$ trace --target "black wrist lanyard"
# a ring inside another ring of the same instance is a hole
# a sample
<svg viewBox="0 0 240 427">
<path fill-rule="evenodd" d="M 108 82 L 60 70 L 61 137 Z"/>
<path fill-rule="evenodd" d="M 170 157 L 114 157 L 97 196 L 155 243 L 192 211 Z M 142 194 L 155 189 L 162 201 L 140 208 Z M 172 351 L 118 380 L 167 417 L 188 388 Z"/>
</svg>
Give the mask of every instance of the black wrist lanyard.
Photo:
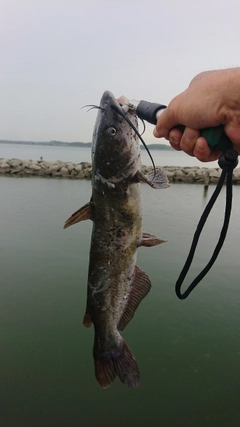
<svg viewBox="0 0 240 427">
<path fill-rule="evenodd" d="M 206 275 L 216 260 L 224 242 L 227 232 L 231 213 L 232 201 L 232 181 L 233 169 L 238 165 L 238 152 L 230 148 L 222 154 L 222 155 L 219 159 L 218 163 L 222 170 L 222 172 L 217 185 L 198 223 L 187 259 L 175 285 L 175 290 L 178 298 L 182 300 L 187 298 L 188 296 L 197 285 Z M 201 232 L 216 200 L 221 190 L 225 180 L 226 177 L 226 201 L 224 221 L 223 224 L 219 239 L 210 260 L 200 273 L 183 293 L 181 293 L 181 287 L 191 265 Z"/>
</svg>

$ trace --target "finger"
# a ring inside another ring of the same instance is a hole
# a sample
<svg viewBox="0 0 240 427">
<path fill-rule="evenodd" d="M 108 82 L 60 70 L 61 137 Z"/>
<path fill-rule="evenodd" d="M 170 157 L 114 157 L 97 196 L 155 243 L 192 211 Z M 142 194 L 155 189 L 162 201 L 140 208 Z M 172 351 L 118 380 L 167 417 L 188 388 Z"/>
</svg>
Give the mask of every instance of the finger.
<svg viewBox="0 0 240 427">
<path fill-rule="evenodd" d="M 202 137 L 199 137 L 196 142 L 193 152 L 193 155 L 199 160 L 203 162 L 206 162 L 218 160 L 220 156 L 222 153 L 222 151 L 212 151 L 208 144 L 206 139 Z"/>
<path fill-rule="evenodd" d="M 183 134 L 181 139 L 180 144 L 181 149 L 189 155 L 194 156 L 194 150 L 196 142 L 199 137 L 200 133 L 198 130 L 186 127 Z"/>
<path fill-rule="evenodd" d="M 127 104 L 128 106 L 129 102 L 129 99 L 123 95 L 121 96 L 120 97 L 116 99 L 119 104 Z"/>
<path fill-rule="evenodd" d="M 154 128 L 153 133 L 156 138 L 164 137 L 164 138 L 168 139 L 169 133 L 170 130 L 174 128 L 178 124 L 171 114 L 171 110 L 169 107 L 162 111 L 157 121 L 156 127 Z"/>
<path fill-rule="evenodd" d="M 176 150 L 179 151 L 181 150 L 180 143 L 182 137 L 182 133 L 179 129 L 175 128 L 176 129 L 172 129 L 169 134 L 169 141 L 170 145 Z"/>
</svg>

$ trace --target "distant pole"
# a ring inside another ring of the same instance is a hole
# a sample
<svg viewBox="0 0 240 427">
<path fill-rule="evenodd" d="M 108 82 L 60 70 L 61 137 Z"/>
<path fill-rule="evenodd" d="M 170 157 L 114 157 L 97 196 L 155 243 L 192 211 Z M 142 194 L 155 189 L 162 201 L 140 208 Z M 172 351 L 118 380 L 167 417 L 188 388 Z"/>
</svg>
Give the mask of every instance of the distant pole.
<svg viewBox="0 0 240 427">
<path fill-rule="evenodd" d="M 206 171 L 204 179 L 204 195 L 206 196 L 207 193 L 210 180 L 210 175 L 209 171 Z"/>
</svg>

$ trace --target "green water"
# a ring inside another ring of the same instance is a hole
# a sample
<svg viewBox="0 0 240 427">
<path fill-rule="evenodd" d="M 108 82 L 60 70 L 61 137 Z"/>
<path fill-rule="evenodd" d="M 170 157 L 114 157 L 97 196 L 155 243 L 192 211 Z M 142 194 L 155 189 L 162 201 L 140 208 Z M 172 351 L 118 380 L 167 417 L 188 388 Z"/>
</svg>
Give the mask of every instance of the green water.
<svg viewBox="0 0 240 427">
<path fill-rule="evenodd" d="M 109 389 L 102 390 L 94 378 L 92 354 L 93 330 L 84 328 L 82 322 L 85 307 L 89 244 L 92 224 L 87 221 L 65 230 L 61 227 L 71 213 L 89 200 L 91 188 L 89 182 L 34 178 L 8 178 L 0 177 L 0 427 L 182 427 L 237 427 L 240 423 L 240 316 L 239 250 L 240 232 L 239 222 L 240 188 L 234 187 L 233 213 L 227 241 L 217 262 L 210 273 L 186 301 L 179 301 L 174 292 L 174 284 L 185 260 L 197 221 L 208 199 L 203 197 L 203 187 L 199 185 L 172 185 L 171 189 L 156 191 L 143 184 L 142 189 L 144 230 L 169 241 L 165 244 L 152 248 L 140 248 L 138 252 L 138 264 L 151 278 L 152 290 L 142 303 L 132 321 L 124 332 L 124 336 L 137 359 L 141 373 L 141 385 L 139 389 L 128 389 L 117 379 Z M 222 222 L 224 199 L 223 193 L 204 234 L 188 282 L 209 259 Z M 209 195 L 214 190 L 210 186 Z"/>
</svg>

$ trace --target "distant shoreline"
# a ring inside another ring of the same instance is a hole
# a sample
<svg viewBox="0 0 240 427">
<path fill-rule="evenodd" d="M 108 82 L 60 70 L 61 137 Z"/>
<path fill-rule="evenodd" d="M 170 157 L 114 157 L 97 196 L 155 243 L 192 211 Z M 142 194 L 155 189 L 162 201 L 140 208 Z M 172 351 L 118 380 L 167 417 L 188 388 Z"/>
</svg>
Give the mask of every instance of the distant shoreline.
<svg viewBox="0 0 240 427">
<path fill-rule="evenodd" d="M 85 142 L 72 142 L 54 141 L 56 140 L 45 142 L 24 141 L 22 141 L 1 140 L 0 139 L 0 144 L 6 144 L 27 145 L 42 146 L 71 147 L 78 147 L 91 148 L 92 144 L 91 142 L 83 143 Z M 170 146 L 163 144 L 150 144 L 146 146 L 152 150 L 159 150 L 174 151 L 171 146 Z M 141 149 L 144 149 L 143 145 L 140 145 Z"/>
</svg>

